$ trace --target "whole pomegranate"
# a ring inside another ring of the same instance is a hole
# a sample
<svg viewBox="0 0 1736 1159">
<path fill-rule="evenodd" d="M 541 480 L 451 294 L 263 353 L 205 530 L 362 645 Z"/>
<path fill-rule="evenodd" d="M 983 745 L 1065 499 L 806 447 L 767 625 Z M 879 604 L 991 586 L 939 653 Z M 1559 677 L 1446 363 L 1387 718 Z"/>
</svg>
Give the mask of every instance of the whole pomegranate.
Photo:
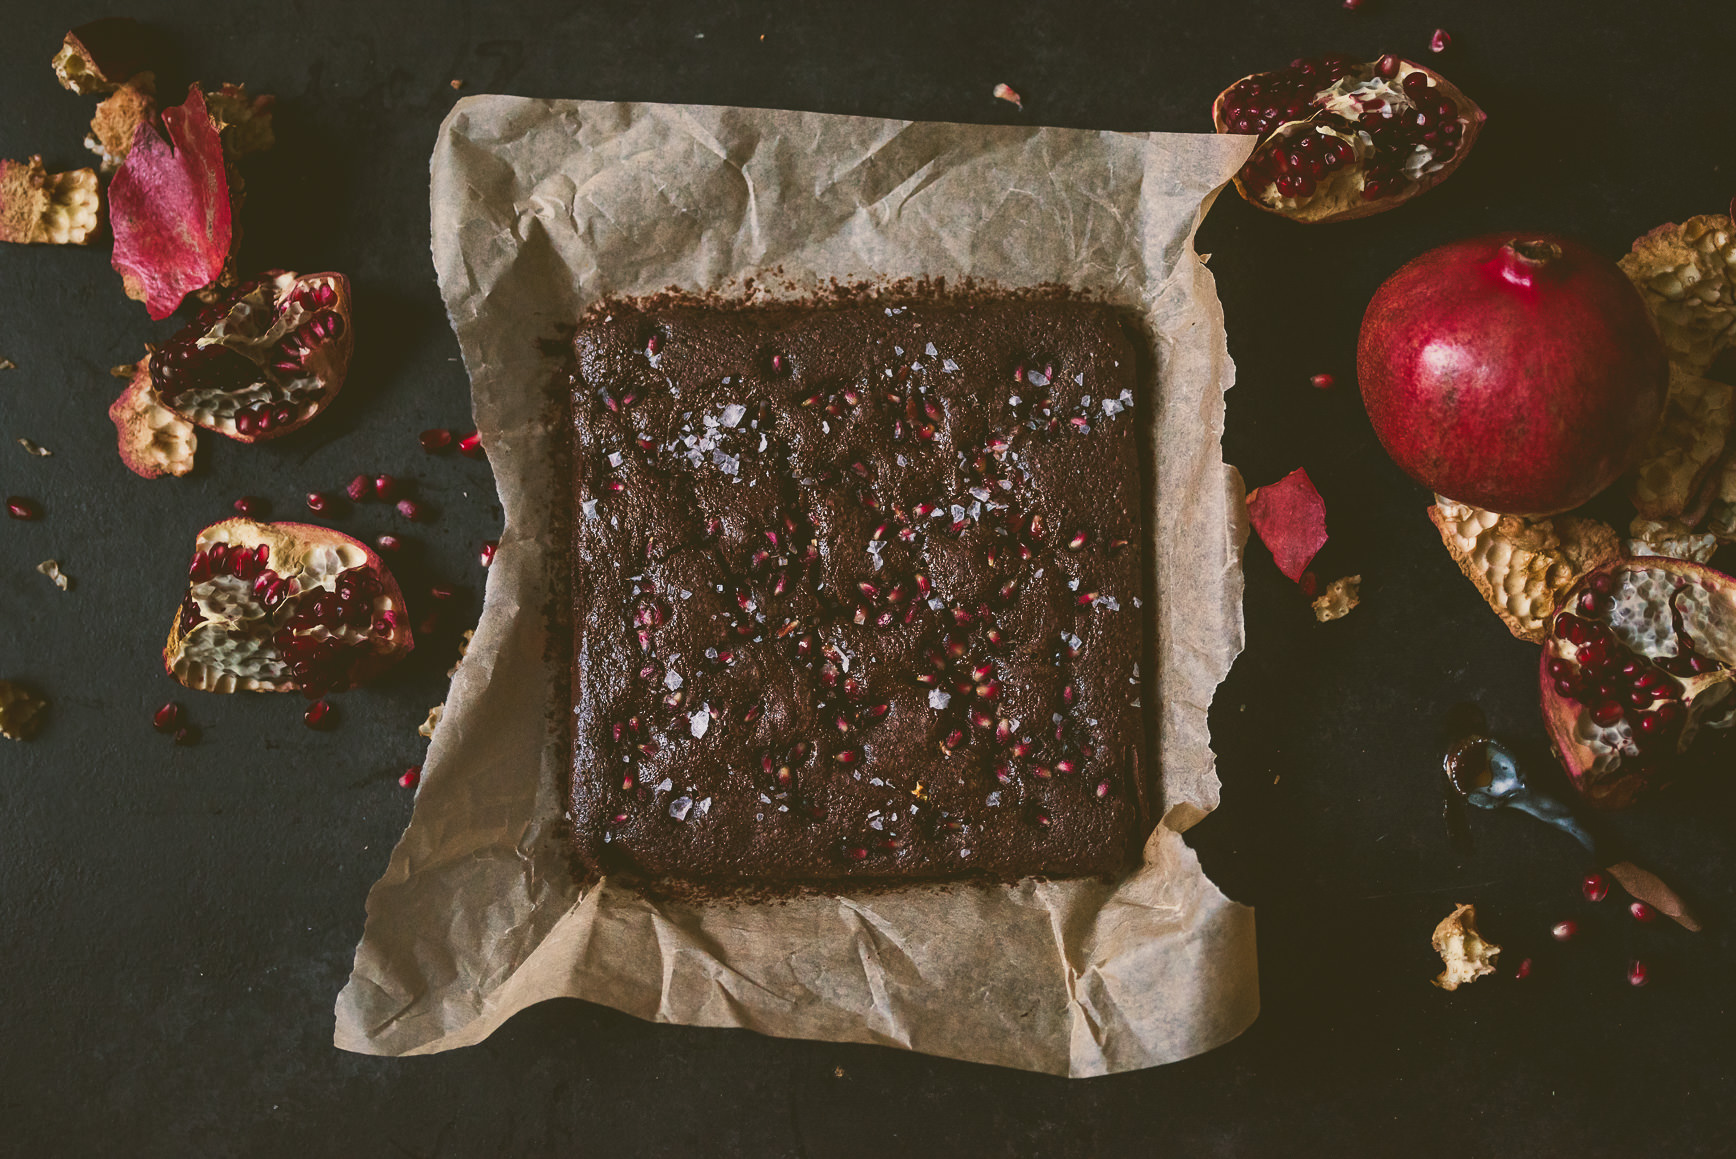
<svg viewBox="0 0 1736 1159">
<path fill-rule="evenodd" d="M 1663 413 L 1668 373 L 1665 351 L 1640 297 L 1615 264 L 1576 242 L 1540 233 L 1492 234 L 1439 247 L 1407 263 L 1379 288 L 1365 313 L 1358 348 L 1358 379 L 1368 415 L 1383 445 L 1400 467 L 1431 490 L 1454 500 L 1504 514 L 1537 515 L 1561 512 L 1589 500 L 1633 465 Z"/>
<path fill-rule="evenodd" d="M 238 691 L 302 691 L 310 700 L 366 682 L 402 658 L 414 646 L 400 587 L 376 554 L 357 540 L 331 529 L 299 523 L 262 523 L 235 518 L 209 526 L 198 534 L 187 589 L 164 651 L 165 669 L 188 688 L 226 693 Z"/>
<path fill-rule="evenodd" d="M 1558 755 L 1575 787 L 1595 806 L 1618 809 L 1667 779 L 1673 756 L 1688 747 L 1700 727 L 1729 728 L 1736 721 L 1736 579 L 1697 563 L 1659 557 L 1623 559 L 1588 573 L 1562 603 L 1544 643 L 1540 673 L 1542 714 Z"/>
</svg>

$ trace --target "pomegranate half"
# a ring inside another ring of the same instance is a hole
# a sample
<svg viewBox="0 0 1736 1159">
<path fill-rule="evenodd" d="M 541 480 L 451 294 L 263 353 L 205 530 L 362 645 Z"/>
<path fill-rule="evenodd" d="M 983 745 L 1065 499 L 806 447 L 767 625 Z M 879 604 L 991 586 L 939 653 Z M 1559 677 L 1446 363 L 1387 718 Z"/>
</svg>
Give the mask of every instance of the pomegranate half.
<svg viewBox="0 0 1736 1159">
<path fill-rule="evenodd" d="M 311 699 L 369 681 L 400 659 L 414 647 L 405 603 L 399 586 L 379 557 L 362 543 L 340 532 L 312 525 L 231 519 L 208 526 L 197 537 L 187 590 L 164 650 L 165 669 L 186 687 L 208 691 L 301 691 Z"/>
<path fill-rule="evenodd" d="M 1736 722 L 1736 698 L 1731 695 L 1736 673 L 1736 579 L 1697 563 L 1660 557 L 1639 557 L 1617 561 L 1586 575 L 1560 605 L 1543 648 L 1540 673 L 1542 714 L 1555 748 L 1572 782 L 1591 805 L 1620 809 L 1667 780 L 1673 757 L 1688 747 L 1701 727 L 1727 728 Z"/>
<path fill-rule="evenodd" d="M 1665 351 L 1641 298 L 1615 264 L 1577 242 L 1543 233 L 1491 234 L 1438 247 L 1406 264 L 1379 288 L 1365 312 L 1358 347 L 1358 378 L 1367 413 L 1383 446 L 1400 467 L 1429 489 L 1454 500 L 1503 514 L 1546 516 L 1580 506 L 1633 466 L 1662 416 L 1669 378 Z"/>
</svg>

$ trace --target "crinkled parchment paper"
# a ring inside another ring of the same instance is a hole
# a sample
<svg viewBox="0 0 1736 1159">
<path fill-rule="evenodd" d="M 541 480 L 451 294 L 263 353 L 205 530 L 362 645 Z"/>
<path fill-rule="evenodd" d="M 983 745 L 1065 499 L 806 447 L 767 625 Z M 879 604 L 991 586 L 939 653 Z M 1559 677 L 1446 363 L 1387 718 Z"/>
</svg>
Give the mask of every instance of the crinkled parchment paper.
<svg viewBox="0 0 1736 1159">
<path fill-rule="evenodd" d="M 433 739 L 412 821 L 370 897 L 352 977 L 336 1002 L 336 1045 L 391 1056 L 475 1044 L 524 1006 L 559 995 L 590 999 L 645 1019 L 874 1044 L 1079 1077 L 1157 1065 L 1209 1049 L 1239 1034 L 1258 1013 L 1253 916 L 1208 881 L 1179 833 L 1215 807 L 1219 792 L 1206 730 L 1209 701 L 1241 645 L 1241 483 L 1220 457 L 1224 391 L 1233 377 L 1212 279 L 1191 246 L 1198 221 L 1248 152 L 1249 139 L 907 122 L 736 108 L 588 103 L 485 96 L 463 99 L 445 121 L 432 160 L 433 255 L 507 518 L 480 625 Z M 658 902 L 607 880 L 582 888 L 560 841 L 565 744 L 547 726 L 570 712 L 558 675 L 570 648 L 547 625 L 552 554 L 566 550 L 552 500 L 569 486 L 557 463 L 564 430 L 547 405 L 561 356 L 548 341 L 600 296 L 739 289 L 744 278 L 773 274 L 798 290 L 829 281 L 968 276 L 1009 287 L 1061 282 L 1141 312 L 1156 340 L 1155 491 L 1151 517 L 1159 670 L 1141 691 L 1157 722 L 1164 817 L 1127 880 L 916 887 L 770 901 Z"/>
</svg>

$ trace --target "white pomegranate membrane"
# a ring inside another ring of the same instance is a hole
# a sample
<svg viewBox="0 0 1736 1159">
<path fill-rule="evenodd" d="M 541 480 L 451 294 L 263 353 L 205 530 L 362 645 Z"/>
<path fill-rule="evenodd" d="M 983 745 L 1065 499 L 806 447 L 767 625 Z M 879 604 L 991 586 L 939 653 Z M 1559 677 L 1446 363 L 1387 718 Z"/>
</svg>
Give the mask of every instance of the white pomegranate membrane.
<svg viewBox="0 0 1736 1159">
<path fill-rule="evenodd" d="M 350 353 L 348 285 L 340 274 L 317 274 L 299 278 L 293 272 L 277 271 L 242 285 L 224 300 L 208 308 L 154 353 L 150 365 L 153 390 L 162 404 L 197 425 L 246 441 L 273 437 L 301 425 L 317 414 L 341 386 Z"/>
<path fill-rule="evenodd" d="M 363 682 L 410 650 L 411 640 L 403 598 L 394 579 L 362 544 L 335 531 L 300 524 L 261 524 L 239 518 L 214 525 L 200 534 L 189 570 L 189 585 L 164 654 L 169 673 L 187 687 L 218 692 L 300 690 L 311 699 Z"/>
<path fill-rule="evenodd" d="M 1338 53 L 1296 61 L 1290 67 L 1247 77 L 1223 93 L 1214 112 L 1219 131 L 1259 134 L 1263 138 L 1237 178 L 1244 195 L 1264 208 L 1308 220 L 1327 220 L 1364 215 L 1385 207 L 1368 203 L 1403 200 L 1440 180 L 1470 145 L 1484 116 L 1475 105 L 1433 73 L 1389 54 L 1367 64 Z"/>
<path fill-rule="evenodd" d="M 1731 679 L 1736 676 L 1736 581 L 1702 566 L 1675 560 L 1630 560 L 1592 573 L 1580 584 L 1568 605 L 1554 617 L 1543 657 L 1544 715 L 1574 782 L 1589 795 L 1626 803 L 1656 776 L 1660 761 L 1688 747 L 1700 727 L 1727 728 L 1736 721 Z"/>
</svg>

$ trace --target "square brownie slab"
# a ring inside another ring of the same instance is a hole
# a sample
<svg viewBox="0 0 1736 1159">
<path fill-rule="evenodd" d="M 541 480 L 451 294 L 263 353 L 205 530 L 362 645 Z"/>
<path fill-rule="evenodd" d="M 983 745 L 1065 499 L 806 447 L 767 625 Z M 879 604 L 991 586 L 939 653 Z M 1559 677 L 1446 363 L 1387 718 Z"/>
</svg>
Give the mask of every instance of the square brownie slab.
<svg viewBox="0 0 1736 1159">
<path fill-rule="evenodd" d="M 574 439 L 572 823 L 580 857 L 594 869 L 717 883 L 1104 874 L 1127 866 L 1143 834 L 1139 661 L 1148 617 L 1140 610 L 1142 498 L 1134 399 L 1136 355 L 1120 316 L 1107 307 L 1072 302 L 996 301 L 811 308 L 620 310 L 579 329 L 572 406 Z"/>
</svg>

